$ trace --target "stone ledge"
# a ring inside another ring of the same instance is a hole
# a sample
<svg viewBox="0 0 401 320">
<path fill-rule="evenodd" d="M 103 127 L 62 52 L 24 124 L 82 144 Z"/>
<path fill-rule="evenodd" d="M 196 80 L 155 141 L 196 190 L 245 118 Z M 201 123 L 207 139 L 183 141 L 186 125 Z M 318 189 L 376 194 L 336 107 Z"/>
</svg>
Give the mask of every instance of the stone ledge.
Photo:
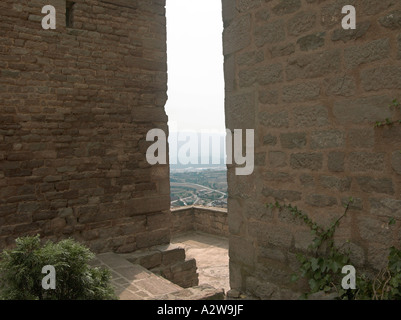
<svg viewBox="0 0 401 320">
<path fill-rule="evenodd" d="M 138 264 L 156 274 L 161 276 L 170 281 L 184 288 L 196 286 L 199 284 L 196 261 L 195 259 L 186 259 L 185 249 L 173 244 L 163 245 L 127 254 L 121 254 L 126 260 L 133 264 Z"/>
</svg>

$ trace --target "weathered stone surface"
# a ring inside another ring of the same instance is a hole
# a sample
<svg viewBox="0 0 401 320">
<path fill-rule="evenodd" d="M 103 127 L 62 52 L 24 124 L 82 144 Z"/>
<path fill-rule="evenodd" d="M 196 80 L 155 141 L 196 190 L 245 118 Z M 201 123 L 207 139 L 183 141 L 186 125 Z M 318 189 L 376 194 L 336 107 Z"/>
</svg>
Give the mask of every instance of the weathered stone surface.
<svg viewBox="0 0 401 320">
<path fill-rule="evenodd" d="M 277 5 L 273 7 L 272 11 L 277 15 L 283 15 L 295 12 L 296 11 L 301 7 L 301 1 L 299 0 L 280 0 L 280 1 Z"/>
<path fill-rule="evenodd" d="M 387 198 L 379 200 L 380 199 L 371 199 L 370 202 L 370 213 L 371 213 L 377 216 L 383 216 L 392 218 L 401 219 L 401 200 Z"/>
<path fill-rule="evenodd" d="M 317 49 L 324 46 L 325 42 L 325 35 L 327 35 L 323 32 L 313 34 L 302 37 L 297 40 L 297 43 L 302 51 L 308 51 Z"/>
<path fill-rule="evenodd" d="M 356 0 L 337 0 L 329 2 L 326 6 L 324 6 L 321 10 L 321 22 L 322 26 L 327 27 L 331 27 L 335 25 L 341 25 L 341 22 L 344 16 L 342 13 L 342 8 L 346 5 L 355 5 Z"/>
<path fill-rule="evenodd" d="M 274 168 L 283 167 L 287 165 L 287 157 L 286 153 L 279 151 L 270 151 L 269 154 L 269 165 Z"/>
<path fill-rule="evenodd" d="M 278 102 L 279 95 L 278 91 L 274 90 L 264 89 L 259 91 L 259 102 L 265 104 L 277 104 Z"/>
<path fill-rule="evenodd" d="M 318 131 L 311 134 L 311 148 L 313 149 L 317 149 L 334 148 L 343 147 L 345 142 L 344 133 L 340 131 L 334 130 L 328 130 L 324 131 Z"/>
<path fill-rule="evenodd" d="M 265 232 L 268 231 L 272 231 L 276 226 L 271 224 L 259 223 L 250 223 L 249 228 L 249 232 L 250 236 L 255 237 L 259 244 L 265 248 L 271 245 L 284 247 L 287 248 L 291 246 L 292 239 L 292 235 L 285 227 L 280 229 L 275 232 Z"/>
<path fill-rule="evenodd" d="M 379 39 L 364 45 L 360 45 L 348 47 L 344 50 L 344 57 L 347 68 L 353 68 L 359 65 L 375 61 L 387 58 L 389 55 L 390 50 L 390 46 L 389 39 Z"/>
<path fill-rule="evenodd" d="M 385 67 L 379 67 L 365 70 L 361 73 L 362 81 L 362 85 L 365 91 L 376 91 L 380 89 L 401 89 L 401 67 L 387 66 Z"/>
<path fill-rule="evenodd" d="M 271 56 L 272 58 L 285 56 L 288 55 L 289 55 L 295 52 L 295 44 L 289 43 L 291 44 L 286 44 L 274 46 L 270 49 Z"/>
<path fill-rule="evenodd" d="M 328 156 L 328 169 L 333 172 L 343 172 L 344 170 L 345 157 L 345 153 L 341 152 L 330 152 Z"/>
<path fill-rule="evenodd" d="M 284 40 L 285 38 L 285 33 L 284 22 L 281 20 L 279 20 L 274 22 L 262 25 L 262 26 L 256 28 L 254 34 L 255 44 L 259 47 L 263 46 L 266 44 L 270 44 L 279 42 Z"/>
<path fill-rule="evenodd" d="M 311 175 L 306 174 L 302 174 L 299 179 L 302 186 L 307 187 L 314 187 L 315 185 L 315 181 L 313 176 Z"/>
<path fill-rule="evenodd" d="M 246 52 L 238 55 L 237 59 L 237 63 L 240 65 L 252 66 L 263 61 L 264 59 L 264 55 L 263 51 L 249 51 L 251 52 Z"/>
<path fill-rule="evenodd" d="M 296 36 L 301 34 L 310 30 L 315 26 L 316 20 L 316 14 L 312 12 L 300 12 L 288 21 L 287 26 L 288 32 L 290 35 L 294 35 Z"/>
<path fill-rule="evenodd" d="M 328 123 L 328 108 L 325 106 L 316 105 L 318 106 L 311 106 L 299 107 L 295 108 L 293 114 L 294 118 L 295 126 L 300 127 L 317 127 L 326 126 Z"/>
<path fill-rule="evenodd" d="M 287 79 L 288 80 L 313 78 L 322 76 L 326 76 L 331 73 L 338 71 L 341 61 L 340 52 L 337 48 L 333 50 L 327 51 L 320 53 L 307 54 L 289 59 L 288 65 L 286 69 Z"/>
<path fill-rule="evenodd" d="M 223 35 L 224 51 L 224 55 L 228 54 L 233 53 L 246 47 L 250 44 L 251 39 L 250 38 L 250 28 L 251 24 L 250 15 L 245 15 L 233 21 L 228 27 L 224 29 Z"/>
<path fill-rule="evenodd" d="M 332 206 L 337 205 L 337 200 L 335 197 L 326 195 L 317 194 L 313 194 L 306 197 L 306 203 L 312 206 L 321 207 L 328 207 Z"/>
<path fill-rule="evenodd" d="M 377 179 L 366 176 L 362 176 L 364 177 L 357 177 L 356 180 L 359 186 L 362 191 L 371 193 L 372 192 L 394 195 L 394 188 L 392 180 L 387 178 L 379 178 Z"/>
<path fill-rule="evenodd" d="M 294 182 L 294 177 L 289 174 L 285 172 L 276 172 L 267 171 L 263 176 L 263 177 L 265 181 L 276 182 Z"/>
<path fill-rule="evenodd" d="M 340 191 L 340 192 L 349 191 L 351 186 L 352 178 L 348 177 L 344 178 L 340 178 L 332 176 L 323 176 L 320 178 L 320 182 L 323 187 L 330 189 L 334 189 Z"/>
<path fill-rule="evenodd" d="M 380 119 L 391 118 L 391 111 L 387 106 L 387 101 L 391 101 L 391 99 L 385 96 L 372 96 L 370 97 L 366 97 L 355 99 L 339 100 L 334 103 L 333 112 L 338 121 L 345 124 L 350 123 L 361 123 L 365 122 L 374 123 Z"/>
<path fill-rule="evenodd" d="M 293 169 L 303 169 L 318 170 L 322 168 L 323 164 L 323 155 L 320 153 L 295 153 L 297 154 L 292 154 L 290 160 L 290 164 Z"/>
<path fill-rule="evenodd" d="M 320 82 L 305 82 L 307 83 L 302 83 L 294 85 L 286 86 L 283 89 L 282 98 L 284 102 L 299 102 L 315 100 L 319 97 L 321 91 Z"/>
<path fill-rule="evenodd" d="M 278 141 L 277 137 L 274 136 L 270 134 L 263 136 L 263 145 L 269 145 L 273 146 L 277 144 L 277 139 Z"/>
<path fill-rule="evenodd" d="M 382 221 L 365 216 L 364 218 L 359 220 L 359 231 L 361 238 L 366 240 L 371 241 L 382 243 L 390 243 L 391 241 L 392 235 L 386 227 L 386 224 Z"/>
<path fill-rule="evenodd" d="M 401 10 L 395 10 L 384 16 L 379 19 L 379 23 L 384 27 L 390 29 L 401 29 Z"/>
<path fill-rule="evenodd" d="M 275 199 L 276 200 L 287 200 L 293 202 L 301 199 L 301 192 L 296 191 L 292 190 L 278 190 L 272 189 L 268 187 L 264 187 L 262 191 L 262 194 L 266 197 L 271 197 Z"/>
<path fill-rule="evenodd" d="M 398 59 L 401 59 L 401 33 L 398 37 Z"/>
<path fill-rule="evenodd" d="M 232 115 L 231 120 L 227 123 L 227 127 L 231 129 L 249 129 L 254 128 L 255 122 L 255 97 L 253 93 L 243 93 L 245 94 L 229 95 L 226 100 L 226 109 L 229 110 Z"/>
<path fill-rule="evenodd" d="M 397 174 L 401 175 L 401 152 L 397 150 L 398 151 L 394 151 L 391 156 L 391 164 L 393 169 Z"/>
<path fill-rule="evenodd" d="M 153 230 L 151 225 L 147 230 L 144 224 L 147 212 L 154 215 L 170 209 L 167 190 L 161 186 L 168 178 L 168 170 L 157 177 L 149 174 L 145 155 L 147 131 L 155 127 L 167 128 L 167 117 L 164 110 L 167 87 L 166 30 L 163 1 L 152 2 L 120 0 L 108 3 L 101 1 L 78 1 L 74 6 L 73 28 L 66 28 L 65 19 L 66 1 L 53 1 L 57 14 L 57 28 L 55 32 L 43 31 L 40 25 L 41 13 L 39 3 L 29 2 L 16 4 L 6 0 L 2 2 L 12 14 L 0 18 L 0 29 L 4 31 L 0 36 L 2 59 L 0 63 L 2 82 L 0 93 L 1 124 L 0 139 L 2 146 L 0 181 L 1 201 L 17 204 L 12 234 L 7 234 L 9 246 L 16 237 L 37 233 L 46 239 L 57 240 L 70 236 L 81 241 L 95 251 L 119 251 L 136 250 L 136 235 Z M 153 233 L 150 243 L 141 242 L 143 246 L 169 241 L 169 234 Z M 3 196 L 3 189 L 10 190 L 16 185 L 25 187 Z M 17 27 L 12 33 L 5 25 Z M 7 227 L 7 221 L 1 220 L 2 227 Z M 27 12 L 26 19 L 20 19 L 23 12 Z M 156 228 L 161 226 L 150 218 Z M 137 20 L 138 15 L 146 18 Z M 139 198 L 137 205 L 131 208 Z"/>
<path fill-rule="evenodd" d="M 386 10 L 391 7 L 395 5 L 397 2 L 396 0 L 385 0 L 378 2 L 374 0 L 360 0 L 361 4 L 361 10 L 362 8 L 364 14 L 369 15 L 374 15 Z"/>
<path fill-rule="evenodd" d="M 342 76 L 340 77 L 335 77 L 327 80 L 326 83 L 326 94 L 332 96 L 346 96 L 346 97 L 354 95 L 356 90 L 356 84 L 354 79 L 350 76 Z"/>
<path fill-rule="evenodd" d="M 237 3 L 236 7 L 239 12 L 245 12 L 251 9 L 253 9 L 259 7 L 260 7 L 260 1 L 256 0 L 239 0 Z"/>
<path fill-rule="evenodd" d="M 349 166 L 351 171 L 357 172 L 361 172 L 370 170 L 381 171 L 384 169 L 384 160 L 385 154 L 383 153 L 356 152 L 355 152 L 351 152 L 349 156 Z"/>
<path fill-rule="evenodd" d="M 284 111 L 283 112 L 273 113 L 261 112 L 259 115 L 259 119 L 260 123 L 267 127 L 277 127 L 275 128 L 284 127 L 288 127 L 289 122 L 288 117 L 288 113 Z"/>
<path fill-rule="evenodd" d="M 280 135 L 281 146 L 284 148 L 290 149 L 297 148 L 301 148 L 305 147 L 307 141 L 306 138 L 306 134 L 301 132 L 301 133 L 296 132 L 298 133 L 285 133 Z"/>
<path fill-rule="evenodd" d="M 333 31 L 331 38 L 332 41 L 337 41 L 341 40 L 345 43 L 351 40 L 356 40 L 363 37 L 368 31 L 371 25 L 370 21 L 364 21 L 358 23 L 358 27 L 355 29 L 348 29 L 346 30 L 342 28 L 337 29 Z"/>
<path fill-rule="evenodd" d="M 351 147 L 362 148 L 370 148 L 374 146 L 375 142 L 374 130 L 373 128 L 371 129 L 353 129 L 349 131 L 348 136 L 348 142 Z"/>
<path fill-rule="evenodd" d="M 255 255 L 255 250 L 253 244 L 249 241 L 245 241 L 239 237 L 237 236 L 230 236 L 229 249 L 229 256 L 232 260 L 237 262 L 241 264 L 253 266 Z"/>
</svg>

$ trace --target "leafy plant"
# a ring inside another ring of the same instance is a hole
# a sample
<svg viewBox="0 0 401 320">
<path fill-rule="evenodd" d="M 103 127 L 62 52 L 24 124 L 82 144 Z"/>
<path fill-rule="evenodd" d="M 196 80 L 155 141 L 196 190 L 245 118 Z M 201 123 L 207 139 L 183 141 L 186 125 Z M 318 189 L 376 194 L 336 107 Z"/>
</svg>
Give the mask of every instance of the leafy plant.
<svg viewBox="0 0 401 320">
<path fill-rule="evenodd" d="M 401 124 L 401 119 L 397 120 L 392 120 L 388 118 L 387 118 L 383 121 L 376 121 L 375 126 L 375 127 L 379 127 L 390 126 L 397 124 Z M 396 99 L 395 99 L 390 103 L 389 107 L 392 109 L 400 109 L 401 105 L 401 103 Z"/>
<path fill-rule="evenodd" d="M 39 236 L 31 237 L 24 237 L 16 239 L 16 249 L 4 250 L 0 256 L 0 299 L 7 300 L 93 300 L 116 299 L 113 288 L 109 282 L 111 277 L 109 270 L 91 267 L 89 263 L 94 257 L 93 253 L 87 248 L 71 239 L 63 240 L 57 243 L 49 241 L 42 246 Z M 42 288 L 42 280 L 45 275 L 40 272 L 45 265 L 54 265 L 56 272 L 56 288 L 47 290 Z"/>
<path fill-rule="evenodd" d="M 365 274 L 360 272 L 356 273 L 356 290 L 348 289 L 346 290 L 341 287 L 341 281 L 344 276 L 341 272 L 343 266 L 352 264 L 349 257 L 349 251 L 342 252 L 335 246 L 333 238 L 336 229 L 339 225 L 341 220 L 345 217 L 353 200 L 351 197 L 346 205 L 344 213 L 326 229 L 311 220 L 308 215 L 301 211 L 296 206 L 288 205 L 282 205 L 278 202 L 267 205 L 271 208 L 286 209 L 290 211 L 294 217 L 301 219 L 310 228 L 314 238 L 309 248 L 311 252 L 308 254 L 298 253 L 297 258 L 301 265 L 299 273 L 292 275 L 291 280 L 296 281 L 301 278 L 307 278 L 310 290 L 303 295 L 303 298 L 307 298 L 309 294 L 322 291 L 327 293 L 336 291 L 339 299 L 353 300 L 378 299 L 376 300 L 401 299 L 401 251 L 391 246 L 389 256 L 388 266 L 382 270 L 372 279 Z M 388 223 L 389 226 L 395 224 L 395 219 L 391 217 Z"/>
</svg>

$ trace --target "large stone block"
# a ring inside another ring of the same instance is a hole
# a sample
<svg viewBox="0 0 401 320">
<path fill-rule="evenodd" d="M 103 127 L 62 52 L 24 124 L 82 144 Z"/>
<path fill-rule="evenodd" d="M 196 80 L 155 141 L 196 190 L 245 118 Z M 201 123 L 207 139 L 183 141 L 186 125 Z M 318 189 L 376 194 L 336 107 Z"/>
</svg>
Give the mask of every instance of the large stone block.
<svg viewBox="0 0 401 320">
<path fill-rule="evenodd" d="M 390 44 L 389 39 L 378 39 L 367 44 L 361 45 L 356 45 L 351 47 L 347 47 L 344 51 L 344 57 L 346 66 L 350 69 L 358 66 L 364 64 L 375 61 L 384 59 L 389 57 L 390 48 Z"/>
<path fill-rule="evenodd" d="M 247 93 L 232 95 L 228 95 L 226 98 L 226 106 L 225 106 L 227 118 L 227 128 L 234 129 L 251 129 L 255 127 L 255 108 L 256 102 L 254 93 L 250 92 L 251 93 Z"/>
<path fill-rule="evenodd" d="M 333 112 L 334 115 L 339 122 L 344 124 L 355 123 L 362 123 L 364 122 L 371 123 L 373 126 L 376 121 L 382 120 L 386 118 L 391 118 L 392 114 L 390 108 L 389 110 L 388 105 L 391 100 L 389 97 L 383 96 L 371 96 L 369 97 L 364 97 L 355 99 L 339 100 L 334 103 Z"/>
<path fill-rule="evenodd" d="M 320 127 L 325 126 L 329 123 L 328 116 L 328 109 L 326 106 L 318 105 L 316 106 L 307 106 L 299 107 L 295 108 L 293 113 L 294 121 L 296 127 Z"/>
<path fill-rule="evenodd" d="M 300 12 L 290 19 L 288 20 L 287 25 L 288 34 L 296 36 L 301 34 L 310 30 L 315 26 L 316 22 L 316 14 L 313 12 Z"/>
<path fill-rule="evenodd" d="M 384 27 L 390 29 L 401 29 L 401 10 L 395 10 L 384 16 L 379 19 L 379 23 Z"/>
<path fill-rule="evenodd" d="M 383 89 L 401 89 L 401 67 L 389 66 L 379 67 L 365 70 L 361 72 L 362 86 L 366 91 L 375 91 Z"/>
<path fill-rule="evenodd" d="M 339 178 L 334 176 L 323 176 L 321 177 L 320 178 L 320 182 L 323 187 L 340 191 L 340 192 L 349 191 L 351 186 L 352 178 L 350 177 L 343 178 Z"/>
<path fill-rule="evenodd" d="M 391 164 L 393 169 L 397 174 L 401 175 L 401 153 L 398 149 L 397 151 L 394 151 L 391 156 Z"/>
<path fill-rule="evenodd" d="M 250 35 L 251 27 L 251 15 L 245 15 L 235 19 L 229 26 L 224 29 L 223 36 L 223 41 L 224 55 L 227 55 L 243 49 L 249 45 L 251 41 Z"/>
<path fill-rule="evenodd" d="M 297 148 L 304 148 L 306 145 L 307 141 L 306 137 L 306 133 L 302 132 L 298 132 L 294 133 L 284 133 L 280 135 L 280 139 L 281 145 L 284 148 L 290 149 Z"/>
<path fill-rule="evenodd" d="M 282 201 L 287 200 L 291 202 L 301 200 L 302 196 L 302 193 L 298 191 L 292 190 L 281 190 L 273 189 L 267 186 L 265 186 L 262 191 L 262 194 L 266 197 L 271 197 L 275 199 L 275 200 Z"/>
<path fill-rule="evenodd" d="M 348 133 L 348 142 L 351 147 L 358 148 L 371 148 L 373 147 L 375 143 L 375 139 L 374 130 L 373 128 L 369 129 L 351 129 Z"/>
<path fill-rule="evenodd" d="M 360 176 L 362 177 L 357 177 L 356 180 L 360 188 L 363 192 L 371 193 L 373 192 L 382 194 L 386 194 L 393 195 L 394 193 L 394 187 L 393 182 L 391 179 L 387 178 L 374 178 L 366 176 Z"/>
<path fill-rule="evenodd" d="M 376 171 L 384 171 L 384 164 L 385 154 L 383 153 L 356 152 L 351 152 L 349 156 L 349 169 L 354 172 L 362 172 L 371 170 Z"/>
<path fill-rule="evenodd" d="M 254 32 L 254 40 L 257 47 L 261 47 L 267 44 L 271 44 L 279 42 L 285 40 L 285 35 L 284 20 L 279 20 L 274 22 L 268 23 L 256 28 Z"/>
<path fill-rule="evenodd" d="M 380 217 L 381 216 L 392 218 L 391 217 L 398 219 L 401 219 L 401 200 L 393 199 L 389 198 L 379 199 L 372 198 L 374 199 L 370 199 L 370 213 Z"/>
<path fill-rule="evenodd" d="M 312 133 L 311 136 L 311 148 L 313 149 L 317 149 L 336 148 L 343 147 L 345 144 L 345 136 L 343 132 L 336 130 L 327 130 L 325 131 L 317 131 Z"/>
<path fill-rule="evenodd" d="M 346 5 L 355 5 L 356 0 L 335 0 L 327 3 L 328 4 L 321 8 L 321 23 L 323 27 L 332 27 L 335 25 L 341 25 L 341 22 L 344 16 L 342 13 L 342 8 Z"/>
<path fill-rule="evenodd" d="M 292 13 L 296 11 L 301 8 L 301 1 L 299 0 L 280 0 L 280 1 L 277 5 L 272 8 L 273 13 L 274 13 L 277 15 L 283 15 Z"/>
<path fill-rule="evenodd" d="M 272 127 L 277 128 L 288 127 L 289 123 L 288 114 L 285 110 L 281 112 L 275 113 L 261 112 L 259 115 L 259 120 L 261 124 L 267 127 Z"/>
<path fill-rule="evenodd" d="M 282 98 L 284 102 L 301 102 L 315 100 L 320 96 L 321 88 L 320 82 L 314 82 L 305 82 L 298 84 L 285 86 L 283 89 Z"/>
<path fill-rule="evenodd" d="M 326 80 L 325 85 L 326 83 L 326 94 L 330 96 L 334 95 L 335 96 L 344 96 L 346 97 L 354 95 L 356 91 L 356 83 L 353 77 L 348 75 L 344 75 L 346 76 L 336 77 Z"/>
<path fill-rule="evenodd" d="M 356 40 L 365 36 L 365 35 L 368 31 L 371 25 L 371 21 L 364 21 L 358 23 L 358 27 L 355 29 L 348 29 L 346 30 L 342 28 L 342 27 L 333 31 L 331 38 L 332 41 L 337 41 L 341 40 L 345 43 L 351 40 Z"/>
<path fill-rule="evenodd" d="M 307 169 L 315 171 L 321 169 L 323 165 L 323 155 L 320 153 L 296 153 L 291 155 L 290 160 L 290 164 L 293 169 Z"/>
<path fill-rule="evenodd" d="M 333 49 L 320 53 L 316 53 L 303 55 L 292 58 L 289 59 L 288 65 L 286 69 L 287 80 L 304 79 L 326 76 L 331 73 L 337 72 L 340 68 L 341 62 L 341 52 L 337 49 Z"/>
<path fill-rule="evenodd" d="M 229 257 L 235 262 L 239 264 L 244 265 L 253 266 L 255 257 L 255 249 L 253 243 L 249 239 L 245 239 L 242 237 L 234 236 L 230 236 L 229 241 Z"/>
<path fill-rule="evenodd" d="M 298 44 L 301 51 L 308 51 L 317 49 L 324 46 L 325 44 L 325 37 L 326 33 L 322 32 L 312 34 L 302 37 L 297 40 L 297 44 Z"/>
<path fill-rule="evenodd" d="M 268 156 L 269 160 L 269 165 L 273 168 L 275 168 L 287 166 L 287 157 L 286 153 L 279 151 L 270 151 Z"/>
<path fill-rule="evenodd" d="M 312 206 L 319 207 L 330 207 L 338 204 L 337 200 L 335 197 L 326 195 L 318 194 L 312 194 L 306 197 L 306 203 Z"/>
</svg>

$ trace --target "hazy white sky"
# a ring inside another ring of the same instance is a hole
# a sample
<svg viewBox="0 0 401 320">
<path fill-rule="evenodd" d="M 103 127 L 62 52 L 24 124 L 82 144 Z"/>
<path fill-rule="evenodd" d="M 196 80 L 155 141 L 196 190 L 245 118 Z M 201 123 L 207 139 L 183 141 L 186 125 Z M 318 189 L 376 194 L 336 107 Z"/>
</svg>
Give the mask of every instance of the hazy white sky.
<svg viewBox="0 0 401 320">
<path fill-rule="evenodd" d="M 223 27 L 221 11 L 221 0 L 167 0 L 167 41 L 168 63 L 168 101 L 166 105 L 166 111 L 169 117 L 170 130 L 175 131 L 175 126 L 180 131 L 199 131 L 204 130 L 225 132 L 224 107 L 224 85 L 222 45 L 222 35 Z"/>
</svg>

